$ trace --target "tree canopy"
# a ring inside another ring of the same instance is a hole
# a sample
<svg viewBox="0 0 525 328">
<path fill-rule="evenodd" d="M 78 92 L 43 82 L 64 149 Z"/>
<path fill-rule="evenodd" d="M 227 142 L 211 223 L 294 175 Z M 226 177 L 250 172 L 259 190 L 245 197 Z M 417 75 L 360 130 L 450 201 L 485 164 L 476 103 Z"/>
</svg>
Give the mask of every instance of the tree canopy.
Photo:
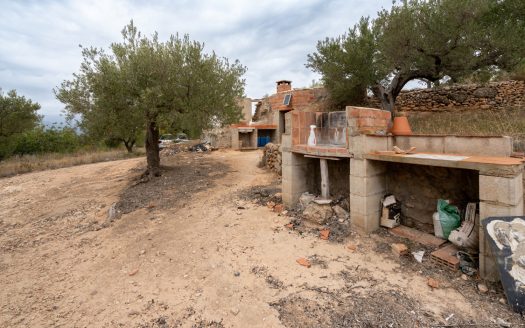
<svg viewBox="0 0 525 328">
<path fill-rule="evenodd" d="M 41 107 L 38 103 L 17 94 L 16 90 L 12 90 L 5 94 L 0 90 L 0 137 L 6 138 L 18 133 L 21 133 L 34 128 L 41 123 L 41 117 L 37 112 Z"/>
<path fill-rule="evenodd" d="M 245 81 L 241 78 L 246 70 L 238 61 L 231 63 L 226 59 L 218 57 L 215 53 L 206 54 L 202 43 L 190 40 L 189 36 L 172 35 L 166 42 L 159 41 L 157 32 L 150 38 L 143 36 L 132 22 L 122 30 L 123 42 L 111 44 L 110 53 L 94 48 L 83 48 L 83 61 L 79 73 L 75 74 L 72 80 L 63 82 L 55 91 L 57 98 L 66 104 L 66 111 L 72 115 L 80 114 L 82 126 L 91 131 L 119 138 L 131 138 L 141 131 L 146 130 L 146 146 L 149 175 L 160 175 L 160 164 L 158 142 L 160 124 L 168 126 L 178 123 L 200 129 L 216 124 L 230 123 L 238 120 L 242 112 L 236 100 L 243 97 Z"/>
<path fill-rule="evenodd" d="M 466 0 L 462 1 L 450 0 L 407 0 L 398 4 L 394 4 L 390 10 L 381 10 L 375 19 L 363 18 L 345 34 L 335 38 L 327 38 L 317 43 L 317 52 L 308 55 L 307 67 L 321 74 L 323 82 L 330 92 L 336 104 L 343 106 L 351 103 L 358 104 L 365 100 L 368 91 L 372 92 L 381 102 L 384 109 L 393 111 L 397 95 L 409 81 L 417 79 L 425 80 L 437 84 L 445 78 L 458 81 L 480 70 L 511 70 L 524 61 L 523 30 L 517 31 L 512 26 L 523 26 L 525 5 L 522 0 Z M 506 11 L 514 14 L 505 15 Z"/>
</svg>

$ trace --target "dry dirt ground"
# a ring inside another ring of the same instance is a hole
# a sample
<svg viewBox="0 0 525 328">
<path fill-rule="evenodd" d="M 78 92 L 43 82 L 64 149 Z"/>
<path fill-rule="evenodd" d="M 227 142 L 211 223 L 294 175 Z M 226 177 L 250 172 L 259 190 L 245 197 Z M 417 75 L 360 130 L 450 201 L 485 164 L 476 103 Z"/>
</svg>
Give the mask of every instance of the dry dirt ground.
<svg viewBox="0 0 525 328">
<path fill-rule="evenodd" d="M 279 183 L 275 175 L 256 166 L 261 154 L 257 152 L 216 151 L 211 153 L 182 153 L 163 158 L 164 172 L 162 177 L 146 183 L 136 183 L 144 165 L 143 158 L 87 165 L 22 175 L 0 180 L 0 327 L 381 327 L 474 326 L 497 327 L 496 321 L 522 325 L 523 320 L 498 301 L 503 295 L 497 285 L 490 285 L 489 293 L 481 294 L 474 279 L 462 280 L 459 273 L 451 273 L 434 268 L 426 258 L 421 265 L 409 257 L 397 258 L 390 251 L 389 244 L 395 240 L 383 231 L 367 236 L 351 235 L 342 243 L 320 240 L 316 233 L 301 232 L 284 227 L 292 218 L 279 215 L 251 200 L 261 195 L 260 190 L 278 191 Z M 111 222 L 106 219 L 109 208 L 116 202 L 120 217 Z M 439 280 L 439 288 L 433 289 L 426 284 L 429 277 Z M 312 262 L 310 269 L 296 263 L 301 256 Z M 253 194 L 254 186 L 261 186 L 258 194 Z M 354 250 L 347 249 L 348 243 L 358 246 Z M 411 250 L 417 250 L 419 246 L 410 244 Z"/>
</svg>

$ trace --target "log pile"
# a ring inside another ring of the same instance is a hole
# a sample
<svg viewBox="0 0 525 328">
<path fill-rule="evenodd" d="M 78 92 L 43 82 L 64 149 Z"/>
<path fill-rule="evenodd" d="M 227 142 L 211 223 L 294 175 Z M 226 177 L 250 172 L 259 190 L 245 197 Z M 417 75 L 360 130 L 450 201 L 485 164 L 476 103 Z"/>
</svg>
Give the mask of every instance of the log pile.
<svg viewBox="0 0 525 328">
<path fill-rule="evenodd" d="M 279 149 L 279 144 L 267 143 L 263 149 L 263 156 L 261 160 L 260 166 L 265 167 L 273 171 L 274 171 L 280 175 L 282 174 L 282 158 L 281 153 Z"/>
</svg>

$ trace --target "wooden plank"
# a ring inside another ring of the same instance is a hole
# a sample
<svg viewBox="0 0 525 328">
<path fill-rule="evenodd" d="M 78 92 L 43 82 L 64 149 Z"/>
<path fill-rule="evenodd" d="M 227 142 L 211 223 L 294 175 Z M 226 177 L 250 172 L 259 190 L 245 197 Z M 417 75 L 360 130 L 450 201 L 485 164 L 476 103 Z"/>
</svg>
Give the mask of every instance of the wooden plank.
<svg viewBox="0 0 525 328">
<path fill-rule="evenodd" d="M 319 156 L 311 155 L 304 155 L 304 157 L 311 158 L 321 159 L 332 160 L 340 160 L 340 158 L 332 157 Z"/>
<path fill-rule="evenodd" d="M 422 244 L 428 246 L 434 247 L 438 247 L 447 242 L 447 241 L 430 234 L 408 227 L 402 225 L 397 227 L 389 229 L 389 232 L 394 235 L 408 239 Z"/>
<path fill-rule="evenodd" d="M 329 197 L 329 180 L 327 163 L 327 159 L 321 157 L 320 161 L 321 181 L 321 195 L 323 199 L 328 199 Z"/>
</svg>

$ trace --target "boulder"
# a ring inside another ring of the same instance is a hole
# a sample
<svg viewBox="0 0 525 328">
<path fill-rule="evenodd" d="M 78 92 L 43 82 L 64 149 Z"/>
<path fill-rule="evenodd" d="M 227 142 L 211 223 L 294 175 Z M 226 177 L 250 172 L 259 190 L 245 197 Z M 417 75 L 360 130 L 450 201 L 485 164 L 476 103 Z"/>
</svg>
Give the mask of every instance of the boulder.
<svg viewBox="0 0 525 328">
<path fill-rule="evenodd" d="M 303 215 L 305 219 L 320 225 L 324 224 L 333 214 L 332 207 L 328 204 L 318 204 L 314 202 L 310 202 L 306 207 L 304 211 L 303 210 Z"/>
<path fill-rule="evenodd" d="M 333 208 L 333 210 L 338 218 L 341 219 L 345 220 L 349 218 L 349 213 L 344 209 L 340 206 L 339 205 L 335 205 Z"/>
</svg>

